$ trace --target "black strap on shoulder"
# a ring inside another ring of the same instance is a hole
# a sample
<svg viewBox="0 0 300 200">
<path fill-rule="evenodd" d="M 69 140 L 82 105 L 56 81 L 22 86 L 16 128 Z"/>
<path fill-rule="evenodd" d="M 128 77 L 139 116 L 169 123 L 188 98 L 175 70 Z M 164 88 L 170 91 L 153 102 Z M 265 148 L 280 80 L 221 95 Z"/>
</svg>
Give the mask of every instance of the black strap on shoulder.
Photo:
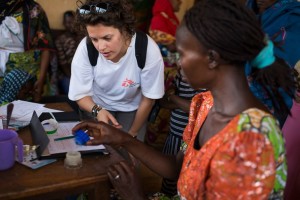
<svg viewBox="0 0 300 200">
<path fill-rule="evenodd" d="M 136 31 L 136 35 L 135 50 L 136 57 L 139 68 L 142 69 L 144 68 L 146 60 L 146 56 L 147 50 L 148 40 L 147 36 L 144 32 L 140 31 Z"/>
<path fill-rule="evenodd" d="M 97 61 L 99 54 L 99 53 L 93 44 L 89 37 L 88 36 L 86 41 L 88 53 L 90 63 L 93 67 L 97 65 Z"/>
<path fill-rule="evenodd" d="M 137 31 L 136 34 L 135 50 L 136 58 L 139 68 L 142 69 L 144 68 L 146 60 L 147 47 L 148 43 L 148 39 L 146 33 L 139 31 Z M 90 63 L 93 67 L 97 65 L 97 61 L 99 54 L 99 53 L 95 47 L 89 37 L 86 41 L 88 53 Z"/>
</svg>

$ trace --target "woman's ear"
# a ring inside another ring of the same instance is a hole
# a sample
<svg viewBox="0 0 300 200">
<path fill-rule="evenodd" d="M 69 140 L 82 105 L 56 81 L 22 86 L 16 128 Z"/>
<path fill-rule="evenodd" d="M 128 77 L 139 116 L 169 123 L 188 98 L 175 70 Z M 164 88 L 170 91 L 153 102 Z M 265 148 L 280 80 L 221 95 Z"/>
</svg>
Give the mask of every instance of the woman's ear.
<svg viewBox="0 0 300 200">
<path fill-rule="evenodd" d="M 220 57 L 219 53 L 214 50 L 208 50 L 208 56 L 209 64 L 209 68 L 212 69 L 216 67 L 217 65 L 218 67 Z"/>
</svg>

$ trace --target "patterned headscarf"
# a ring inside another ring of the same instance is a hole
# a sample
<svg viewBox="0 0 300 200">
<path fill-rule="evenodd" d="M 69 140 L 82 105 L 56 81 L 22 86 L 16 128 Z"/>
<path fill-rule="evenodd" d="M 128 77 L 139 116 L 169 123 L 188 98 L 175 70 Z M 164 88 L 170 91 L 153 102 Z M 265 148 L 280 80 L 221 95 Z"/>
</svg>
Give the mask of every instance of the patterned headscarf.
<svg viewBox="0 0 300 200">
<path fill-rule="evenodd" d="M 23 85 L 27 83 L 28 81 L 33 79 L 34 77 L 28 73 L 22 70 L 18 69 L 14 69 L 5 76 L 3 81 L 1 85 L 0 92 L 0 105 L 4 103 L 14 101 L 19 92 Z"/>
</svg>

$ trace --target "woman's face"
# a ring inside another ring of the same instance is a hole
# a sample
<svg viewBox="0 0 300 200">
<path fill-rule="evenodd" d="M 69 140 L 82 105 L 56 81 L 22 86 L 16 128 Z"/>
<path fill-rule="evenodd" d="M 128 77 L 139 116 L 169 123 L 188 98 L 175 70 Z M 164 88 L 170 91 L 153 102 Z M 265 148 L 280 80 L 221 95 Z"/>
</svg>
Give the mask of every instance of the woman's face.
<svg viewBox="0 0 300 200">
<path fill-rule="evenodd" d="M 125 54 L 130 43 L 130 41 L 126 40 L 119 30 L 119 29 L 109 26 L 105 26 L 101 24 L 97 24 L 97 25 L 90 26 L 92 25 L 87 25 L 87 31 L 90 38 L 98 52 L 104 56 L 107 60 L 111 60 L 113 62 L 118 62 Z"/>
<path fill-rule="evenodd" d="M 209 61 L 207 52 L 197 39 L 189 31 L 184 24 L 179 26 L 176 35 L 176 43 L 177 49 L 180 55 L 179 64 L 181 68 L 181 72 L 185 78 L 186 77 L 187 81 L 194 89 L 205 88 L 209 87 L 210 80 L 212 80 L 212 70 L 209 70 Z"/>
<path fill-rule="evenodd" d="M 66 16 L 64 19 L 63 25 L 64 23 L 65 28 L 67 31 L 71 31 L 72 32 L 73 31 L 74 17 L 72 16 Z"/>
</svg>

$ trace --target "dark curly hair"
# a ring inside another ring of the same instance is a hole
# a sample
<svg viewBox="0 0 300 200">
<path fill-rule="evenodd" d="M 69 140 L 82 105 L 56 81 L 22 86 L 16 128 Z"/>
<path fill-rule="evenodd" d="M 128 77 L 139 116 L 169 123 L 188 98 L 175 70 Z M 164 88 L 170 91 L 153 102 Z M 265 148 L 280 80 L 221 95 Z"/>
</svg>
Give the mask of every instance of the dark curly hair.
<svg viewBox="0 0 300 200">
<path fill-rule="evenodd" d="M 108 3 L 108 10 L 103 13 L 97 13 L 92 10 L 92 12 L 88 14 L 80 14 L 77 8 L 76 17 L 75 21 L 77 30 L 86 32 L 86 25 L 92 25 L 102 24 L 106 26 L 111 26 L 118 29 L 121 33 L 131 37 L 135 34 L 135 22 L 136 22 L 133 10 L 132 4 L 125 0 L 86 0 L 88 1 L 80 6 L 81 1 L 77 1 L 78 6 L 80 7 L 84 5 L 95 5 L 99 3 Z"/>
<path fill-rule="evenodd" d="M 212 49 L 219 53 L 222 58 L 233 65 L 240 66 L 245 66 L 247 62 L 253 60 L 266 45 L 266 36 L 261 27 L 254 13 L 246 8 L 239 0 L 202 0 L 198 2 L 185 14 L 184 19 L 186 26 L 191 33 L 208 49 Z M 296 87 L 295 70 L 291 68 L 282 60 L 277 58 L 275 62 L 269 66 L 262 69 L 254 69 L 251 75 L 254 80 L 262 86 L 272 100 L 275 111 L 279 116 L 283 117 L 290 113 L 288 108 L 280 91 L 280 88 L 284 90 L 289 96 L 294 97 L 294 92 Z"/>
</svg>

